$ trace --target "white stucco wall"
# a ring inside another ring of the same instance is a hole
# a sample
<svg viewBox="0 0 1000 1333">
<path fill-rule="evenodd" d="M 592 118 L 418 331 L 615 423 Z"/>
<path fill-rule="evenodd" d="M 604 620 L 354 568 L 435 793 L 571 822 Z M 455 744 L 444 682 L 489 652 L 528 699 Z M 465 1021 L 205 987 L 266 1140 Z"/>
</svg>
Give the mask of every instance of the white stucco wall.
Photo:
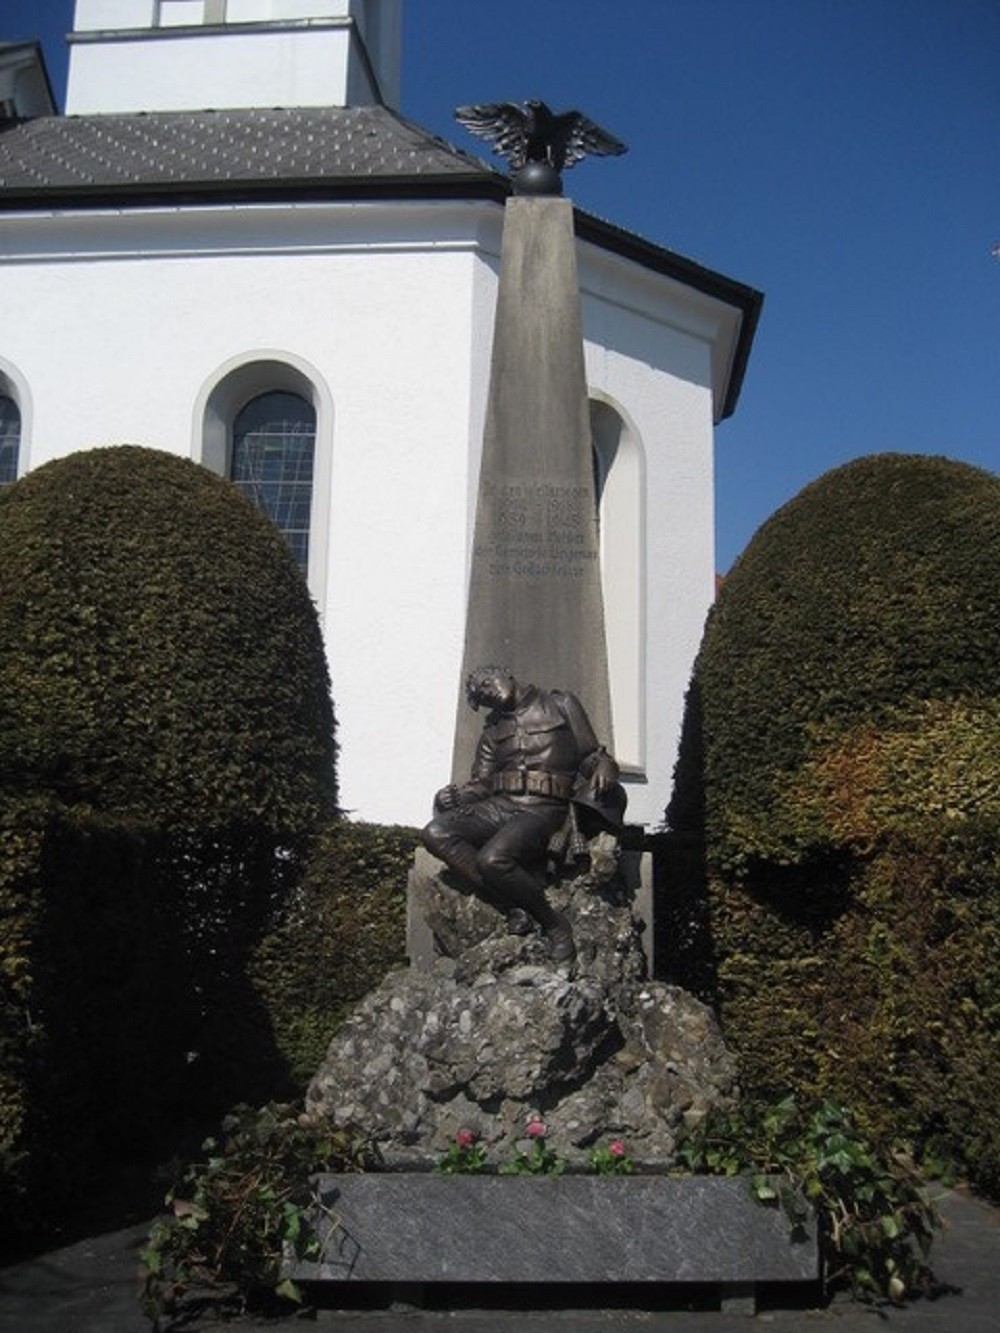
<svg viewBox="0 0 1000 1333">
<path fill-rule="evenodd" d="M 66 97 L 67 114 L 264 107 L 368 105 L 381 100 L 394 107 L 399 102 L 401 11 L 399 0 L 296 0 L 174 0 L 158 7 L 150 0 L 77 0 Z M 378 84 L 374 85 L 358 49 L 357 34 L 362 36 Z"/>
<path fill-rule="evenodd" d="M 137 442 L 200 457 L 198 406 L 224 371 L 251 360 L 287 357 L 321 384 L 325 402 L 328 493 L 316 497 L 314 514 L 329 519 L 325 568 L 315 573 L 339 724 L 341 797 L 345 808 L 366 819 L 421 824 L 433 793 L 449 776 L 462 649 L 469 547 L 488 374 L 501 213 L 495 205 L 441 203 L 232 207 L 0 217 L 0 258 L 5 306 L 0 359 L 31 398 L 21 462 L 27 467 L 97 444 Z M 656 824 L 667 801 L 688 674 L 713 590 L 712 361 L 723 312 L 711 301 L 631 263 L 583 245 L 580 257 L 587 372 L 593 391 L 621 412 L 640 441 L 643 463 L 644 642 L 639 645 L 645 772 L 630 780 L 630 818 Z"/>
<path fill-rule="evenodd" d="M 623 729 L 621 759 L 640 773 L 626 773 L 630 818 L 649 825 L 660 823 L 671 786 L 690 672 L 714 591 L 713 349 L 719 338 L 721 312 L 710 302 L 671 280 L 590 247 L 582 247 L 580 274 L 588 390 L 621 414 L 641 456 L 641 529 L 638 542 L 642 585 L 638 643 L 621 654 L 624 669 L 638 672 L 639 754 L 634 754 L 630 730 Z M 631 682 L 616 678 L 613 645 L 610 657 L 614 719 L 623 706 L 631 708 Z M 615 633 L 617 619 L 614 605 L 605 605 L 609 636 Z M 614 555 L 606 549 L 602 553 L 605 562 Z M 629 616 L 620 623 L 626 633 Z"/>
<path fill-rule="evenodd" d="M 218 37 L 210 47 L 198 35 L 122 40 L 106 45 L 75 47 L 65 106 L 68 114 L 133 112 L 145 110 L 186 110 L 247 108 L 261 106 L 348 106 L 349 31 L 345 28 L 322 34 L 291 31 L 282 34 L 240 32 Z M 371 95 L 354 101 L 375 101 Z"/>
</svg>

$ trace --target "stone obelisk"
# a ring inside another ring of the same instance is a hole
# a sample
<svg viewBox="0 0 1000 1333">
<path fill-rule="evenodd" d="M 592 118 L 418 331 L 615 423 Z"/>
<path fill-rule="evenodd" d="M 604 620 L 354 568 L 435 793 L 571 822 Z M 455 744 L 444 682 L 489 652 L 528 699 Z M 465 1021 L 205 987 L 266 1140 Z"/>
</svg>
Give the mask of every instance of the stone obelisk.
<svg viewBox="0 0 1000 1333">
<path fill-rule="evenodd" d="M 489 389 L 474 535 L 462 681 L 476 665 L 508 666 L 522 683 L 570 690 L 580 697 L 602 742 L 613 749 L 592 450 L 571 202 L 559 197 L 512 196 L 506 203 Z M 470 711 L 460 688 L 454 759 L 454 781 L 467 781 L 482 720 Z"/>
</svg>

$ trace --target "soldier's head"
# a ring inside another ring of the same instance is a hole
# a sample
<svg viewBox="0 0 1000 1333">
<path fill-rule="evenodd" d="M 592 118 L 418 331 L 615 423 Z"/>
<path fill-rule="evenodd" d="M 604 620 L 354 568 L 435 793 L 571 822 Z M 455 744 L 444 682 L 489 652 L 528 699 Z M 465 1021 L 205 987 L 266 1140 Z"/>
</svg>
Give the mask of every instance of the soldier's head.
<svg viewBox="0 0 1000 1333">
<path fill-rule="evenodd" d="M 511 671 L 506 666 L 488 665 L 474 669 L 468 676 L 466 682 L 466 696 L 469 706 L 476 712 L 481 705 L 493 709 L 506 710 L 512 706 L 517 696 L 517 683 Z"/>
</svg>

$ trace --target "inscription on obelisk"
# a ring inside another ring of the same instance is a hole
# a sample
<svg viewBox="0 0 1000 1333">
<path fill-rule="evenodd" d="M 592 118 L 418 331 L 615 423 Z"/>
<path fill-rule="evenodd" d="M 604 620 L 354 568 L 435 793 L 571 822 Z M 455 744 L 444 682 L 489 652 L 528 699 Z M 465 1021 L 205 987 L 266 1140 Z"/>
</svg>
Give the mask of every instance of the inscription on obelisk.
<svg viewBox="0 0 1000 1333">
<path fill-rule="evenodd" d="M 612 747 L 611 720 L 592 453 L 571 203 L 558 197 L 514 197 L 506 203 L 490 382 L 473 544 L 463 674 L 482 664 L 506 665 L 523 682 L 571 690 L 582 699 L 601 741 Z M 460 692 L 454 762 L 455 781 L 467 780 L 481 721 L 470 712 Z"/>
</svg>

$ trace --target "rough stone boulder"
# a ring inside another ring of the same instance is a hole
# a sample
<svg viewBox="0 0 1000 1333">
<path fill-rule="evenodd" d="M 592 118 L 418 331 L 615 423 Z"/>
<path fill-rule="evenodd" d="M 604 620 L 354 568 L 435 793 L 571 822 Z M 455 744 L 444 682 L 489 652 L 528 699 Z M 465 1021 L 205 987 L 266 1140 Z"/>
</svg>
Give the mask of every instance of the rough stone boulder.
<svg viewBox="0 0 1000 1333">
<path fill-rule="evenodd" d="M 552 966 L 540 935 L 510 936 L 496 912 L 441 882 L 441 864 L 420 853 L 410 887 L 441 951 L 428 965 L 391 973 L 355 1010 L 335 1036 L 307 1094 L 307 1109 L 341 1124 L 355 1124 L 375 1136 L 389 1165 L 421 1167 L 444 1152 L 463 1128 L 479 1135 L 492 1162 L 508 1161 L 523 1141 L 526 1120 L 539 1115 L 547 1125 L 547 1143 L 570 1162 L 586 1159 L 595 1144 L 620 1136 L 635 1160 L 665 1163 L 674 1156 L 679 1129 L 735 1096 L 735 1069 L 710 1009 L 677 987 L 647 980 L 638 919 L 610 838 L 594 842 L 590 869 L 549 888 L 550 900 L 571 917 L 579 955 L 572 968 Z"/>
</svg>

